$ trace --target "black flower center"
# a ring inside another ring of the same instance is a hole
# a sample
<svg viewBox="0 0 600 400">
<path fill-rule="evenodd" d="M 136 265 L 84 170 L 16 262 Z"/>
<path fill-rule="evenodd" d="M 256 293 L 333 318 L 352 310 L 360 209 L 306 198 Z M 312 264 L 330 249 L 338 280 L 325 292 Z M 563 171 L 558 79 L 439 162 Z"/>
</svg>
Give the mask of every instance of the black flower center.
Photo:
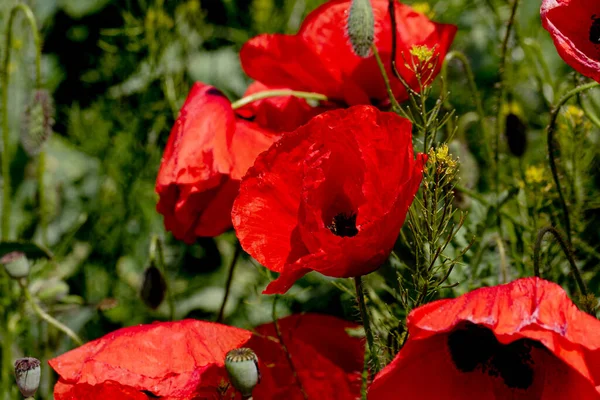
<svg viewBox="0 0 600 400">
<path fill-rule="evenodd" d="M 533 360 L 531 356 L 531 348 L 544 348 L 539 342 L 528 339 L 521 339 L 506 345 L 501 344 L 496 338 L 492 331 L 482 326 L 467 322 L 449 334 L 448 339 L 448 345 L 452 360 L 457 368 L 463 372 L 472 372 L 477 369 L 491 376 L 500 377 L 506 386 L 512 389 L 527 389 L 532 385 L 534 378 Z"/>
<path fill-rule="evenodd" d="M 356 225 L 356 220 L 357 216 L 356 213 L 339 213 L 333 217 L 332 221 L 327 227 L 332 233 L 338 236 L 343 237 L 351 237 L 355 236 L 358 232 Z"/>
<path fill-rule="evenodd" d="M 589 35 L 589 40 L 594 44 L 600 44 L 600 17 L 596 17 L 596 13 L 591 17 L 592 21 L 592 24 L 590 28 Z"/>
</svg>

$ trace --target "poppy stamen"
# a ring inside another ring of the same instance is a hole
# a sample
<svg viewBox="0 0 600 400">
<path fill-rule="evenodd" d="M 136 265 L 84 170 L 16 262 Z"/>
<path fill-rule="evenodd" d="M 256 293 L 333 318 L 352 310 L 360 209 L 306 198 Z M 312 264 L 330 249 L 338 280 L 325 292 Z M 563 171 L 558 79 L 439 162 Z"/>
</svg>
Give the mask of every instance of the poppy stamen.
<svg viewBox="0 0 600 400">
<path fill-rule="evenodd" d="M 332 221 L 327 227 L 334 235 L 342 237 L 351 237 L 355 236 L 358 232 L 356 225 L 357 214 L 352 212 L 350 213 L 340 213 L 333 217 Z"/>
</svg>

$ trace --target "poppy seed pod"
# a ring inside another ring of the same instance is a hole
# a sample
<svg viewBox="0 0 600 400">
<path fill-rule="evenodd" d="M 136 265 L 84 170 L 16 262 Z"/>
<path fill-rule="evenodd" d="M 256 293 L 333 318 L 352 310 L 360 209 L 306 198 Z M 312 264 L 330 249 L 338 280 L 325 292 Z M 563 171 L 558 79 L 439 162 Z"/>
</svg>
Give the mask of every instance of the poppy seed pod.
<svg viewBox="0 0 600 400">
<path fill-rule="evenodd" d="M 49 92 L 44 89 L 38 89 L 33 94 L 31 102 L 27 107 L 24 114 L 20 139 L 24 149 L 29 156 L 33 156 L 39 153 L 44 145 L 51 135 L 54 122 L 54 107 L 53 100 Z"/>
<path fill-rule="evenodd" d="M 14 364 L 15 370 L 16 381 L 20 391 L 24 397 L 32 397 L 36 392 L 40 383 L 40 375 L 41 371 L 40 366 L 40 361 L 35 358 L 28 357 L 17 359 Z"/>
<path fill-rule="evenodd" d="M 370 55 L 370 49 L 374 41 L 374 21 L 373 10 L 369 0 L 352 0 L 349 11 L 347 28 L 348 34 L 354 53 L 364 59 Z"/>
<path fill-rule="evenodd" d="M 145 272 L 140 295 L 145 304 L 151 308 L 154 309 L 158 308 L 164 299 L 167 287 L 165 280 L 160 270 L 154 266 L 149 266 Z"/>
<path fill-rule="evenodd" d="M 510 152 L 517 157 L 522 157 L 526 151 L 527 145 L 527 128 L 525 124 L 519 116 L 513 113 L 509 113 L 506 117 L 505 124 L 505 134 Z"/>
<path fill-rule="evenodd" d="M 261 377 L 258 365 L 258 358 L 252 349 L 248 348 L 238 348 L 228 352 L 225 359 L 225 366 L 232 384 L 245 398 L 252 396 L 252 392 L 254 388 L 260 381 Z"/>
<path fill-rule="evenodd" d="M 29 261 L 24 253 L 18 251 L 14 251 L 4 255 L 0 260 L 0 264 L 3 264 L 6 271 L 10 277 L 14 279 L 18 279 L 23 278 L 28 276 L 30 268 Z"/>
</svg>

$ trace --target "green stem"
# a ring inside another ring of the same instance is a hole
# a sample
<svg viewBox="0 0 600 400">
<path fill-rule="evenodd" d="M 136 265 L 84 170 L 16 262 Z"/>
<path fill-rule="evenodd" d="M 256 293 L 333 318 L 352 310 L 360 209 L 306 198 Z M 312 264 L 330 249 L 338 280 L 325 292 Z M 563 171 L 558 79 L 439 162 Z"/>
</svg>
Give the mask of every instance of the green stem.
<svg viewBox="0 0 600 400">
<path fill-rule="evenodd" d="M 2 221 L 1 232 L 3 241 L 9 239 L 10 233 L 11 197 L 10 169 L 11 157 L 9 144 L 10 140 L 8 118 L 8 95 L 9 71 L 12 42 L 12 27 L 16 14 L 21 11 L 29 24 L 36 47 L 36 87 L 41 87 L 41 59 L 40 55 L 41 47 L 41 42 L 34 15 L 30 8 L 26 4 L 20 3 L 11 8 L 6 27 L 4 49 L 4 56 L 2 64 L 2 74 L 1 78 L 2 94 L 2 170 L 3 186 Z"/>
<path fill-rule="evenodd" d="M 499 164 L 500 144 L 500 137 L 503 130 L 503 120 L 502 116 L 503 112 L 502 108 L 504 101 L 506 89 L 505 80 L 506 61 L 508 50 L 508 44 L 510 36 L 515 19 L 517 9 L 519 4 L 519 0 L 513 0 L 513 3 L 509 20 L 508 19 L 505 35 L 502 43 L 499 70 L 498 94 L 496 101 L 496 126 L 494 152 L 494 160 L 495 188 L 497 201 L 499 201 L 500 191 L 500 168 Z M 499 226 L 501 224 L 497 221 Z"/>
<path fill-rule="evenodd" d="M 45 162 L 45 151 L 43 150 L 39 152 L 38 158 L 37 175 L 38 183 L 39 209 L 41 230 L 42 236 L 42 242 L 44 246 L 49 246 L 48 237 L 48 225 L 47 212 L 45 190 L 44 182 Z"/>
<path fill-rule="evenodd" d="M 592 82 L 584 85 L 579 86 L 573 89 L 560 98 L 558 102 L 551 111 L 550 116 L 550 121 L 547 127 L 547 143 L 549 162 L 554 182 L 556 186 L 563 213 L 565 229 L 569 244 L 572 244 L 571 227 L 569 212 L 563 192 L 559 177 L 554 153 L 556 144 L 554 140 L 554 133 L 556 129 L 556 123 L 561 107 L 571 98 L 577 94 L 600 85 L 596 82 Z"/>
<path fill-rule="evenodd" d="M 175 305 L 172 290 L 172 286 L 170 282 L 166 267 L 162 245 L 162 243 L 156 234 L 154 235 L 151 240 L 150 254 L 151 262 L 155 262 L 163 275 L 166 285 L 167 299 L 169 311 L 169 318 L 172 322 L 174 320 L 175 312 Z"/>
<path fill-rule="evenodd" d="M 255 101 L 267 98 L 276 97 L 291 96 L 310 100 L 325 101 L 323 102 L 330 100 L 324 95 L 319 93 L 311 92 L 296 91 L 292 90 L 284 89 L 279 90 L 269 90 L 258 92 L 248 96 L 242 98 L 232 103 L 232 107 L 234 110 L 242 107 Z"/>
<path fill-rule="evenodd" d="M 374 337 L 370 324 L 370 320 L 368 314 L 365 301 L 364 290 L 361 276 L 354 277 L 358 305 L 359 307 L 367 341 L 369 347 L 369 351 L 371 356 L 371 361 L 373 365 L 373 376 L 380 370 L 380 365 L 379 360 L 375 346 Z"/>
<path fill-rule="evenodd" d="M 241 253 L 241 246 L 238 241 L 235 246 L 234 254 L 231 262 L 229 266 L 229 271 L 226 283 L 224 297 L 217 317 L 216 322 L 220 323 L 223 319 L 225 309 L 229 295 L 234 273 L 235 268 L 237 264 L 238 259 Z"/>
<path fill-rule="evenodd" d="M 26 299 L 36 314 L 41 318 L 56 328 L 64 333 L 68 336 L 79 346 L 83 345 L 83 341 L 79 337 L 79 336 L 68 327 L 60 322 L 43 310 L 32 297 L 27 286 L 23 280 L 20 280 L 19 283 L 24 294 Z"/>
<path fill-rule="evenodd" d="M 397 113 L 400 109 L 400 105 L 394 96 L 391 86 L 390 81 L 376 46 L 372 44 L 372 50 L 383 79 L 384 81 L 388 96 L 392 105 L 392 110 Z"/>
<path fill-rule="evenodd" d="M 448 91 L 448 84 L 447 73 L 448 65 L 452 60 L 456 59 L 461 62 L 462 65 L 465 72 L 470 91 L 476 108 L 483 137 L 481 141 L 486 151 L 487 158 L 491 160 L 492 154 L 490 146 L 490 138 L 486 123 L 485 122 L 485 113 L 479 92 L 476 85 L 474 76 L 468 59 L 462 52 L 456 51 L 452 51 L 447 54 L 443 63 L 441 72 L 442 78 L 442 95 L 445 96 Z"/>
<path fill-rule="evenodd" d="M 551 226 L 547 226 L 539 230 L 536 239 L 534 246 L 534 276 L 541 278 L 540 267 L 540 255 L 542 242 L 544 237 L 547 233 L 551 233 L 559 244 L 569 262 L 571 269 L 571 271 L 575 278 L 581 294 L 584 298 L 588 292 L 579 270 L 574 260 L 574 256 L 571 248 L 557 229 Z"/>
<path fill-rule="evenodd" d="M 308 400 L 308 396 L 305 390 L 299 377 L 295 366 L 292 360 L 289 350 L 286 345 L 278 323 L 278 320 L 276 312 L 276 307 L 279 297 L 276 293 L 273 300 L 272 311 L 272 316 L 275 329 L 279 342 L 286 356 L 289 365 L 296 382 L 300 390 L 304 400 Z"/>
</svg>

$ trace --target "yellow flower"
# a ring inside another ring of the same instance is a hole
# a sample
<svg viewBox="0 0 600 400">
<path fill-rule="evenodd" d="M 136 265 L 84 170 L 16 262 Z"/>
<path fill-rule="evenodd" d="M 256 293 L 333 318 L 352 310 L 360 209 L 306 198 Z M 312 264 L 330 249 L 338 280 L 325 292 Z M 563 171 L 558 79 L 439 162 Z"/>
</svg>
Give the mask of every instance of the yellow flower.
<svg viewBox="0 0 600 400">
<path fill-rule="evenodd" d="M 410 50 L 410 54 L 418 59 L 420 63 L 424 63 L 428 62 L 432 58 L 434 54 L 434 50 L 425 45 L 413 45 L 411 49 Z"/>
<path fill-rule="evenodd" d="M 425 15 L 429 18 L 433 18 L 435 14 L 428 3 L 424 2 L 418 2 L 413 4 L 412 3 L 412 8 L 416 11 Z"/>
<path fill-rule="evenodd" d="M 525 178 L 528 184 L 539 184 L 544 182 L 544 170 L 542 167 L 538 166 L 529 166 L 526 171 L 525 174 Z"/>
</svg>

